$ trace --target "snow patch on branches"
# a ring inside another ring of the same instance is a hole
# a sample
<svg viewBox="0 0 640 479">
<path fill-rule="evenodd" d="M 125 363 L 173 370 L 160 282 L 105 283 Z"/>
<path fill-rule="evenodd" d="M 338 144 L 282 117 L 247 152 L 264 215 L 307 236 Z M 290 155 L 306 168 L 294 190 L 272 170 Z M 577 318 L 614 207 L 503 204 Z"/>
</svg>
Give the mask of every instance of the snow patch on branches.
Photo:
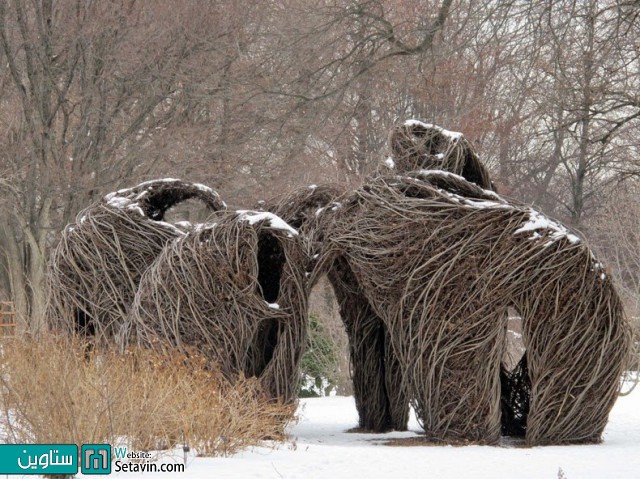
<svg viewBox="0 0 640 479">
<path fill-rule="evenodd" d="M 409 119 L 404 122 L 404 125 L 409 127 L 414 126 L 418 126 L 423 127 L 427 129 L 434 129 L 438 131 L 438 132 L 454 141 L 456 141 L 463 137 L 462 133 L 447 130 L 437 125 L 433 124 L 425 123 L 421 121 L 414 119 Z"/>
<path fill-rule="evenodd" d="M 292 227 L 281 218 L 273 213 L 265 212 L 260 212 L 248 210 L 237 210 L 236 213 L 239 214 L 238 221 L 247 221 L 251 226 L 261 221 L 265 221 L 269 224 L 271 228 L 286 231 L 290 237 L 298 235 L 297 230 Z"/>
<path fill-rule="evenodd" d="M 533 239 L 537 239 L 539 235 L 537 237 L 535 231 L 540 230 L 547 230 L 551 232 L 550 237 L 552 242 L 563 238 L 568 240 L 570 243 L 575 244 L 580 242 L 580 238 L 577 236 L 569 232 L 566 227 L 552 220 L 541 213 L 530 208 L 529 213 L 529 220 L 514 232 L 514 235 L 533 231 L 535 235 L 530 238 Z"/>
</svg>

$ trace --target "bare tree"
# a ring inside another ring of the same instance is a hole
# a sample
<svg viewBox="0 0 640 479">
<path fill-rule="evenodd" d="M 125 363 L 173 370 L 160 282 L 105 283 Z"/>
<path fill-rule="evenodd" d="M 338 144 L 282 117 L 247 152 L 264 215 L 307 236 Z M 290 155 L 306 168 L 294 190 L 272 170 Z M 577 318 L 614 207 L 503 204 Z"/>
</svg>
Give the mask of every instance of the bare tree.
<svg viewBox="0 0 640 479">
<path fill-rule="evenodd" d="M 635 180 L 623 183 L 607 200 L 603 211 L 591 218 L 588 225 L 591 236 L 598 249 L 611 267 L 624 300 L 627 311 L 636 321 L 640 321 L 640 223 L 638 219 L 640 215 L 640 205 L 637 200 L 640 194 L 640 182 Z"/>
<path fill-rule="evenodd" d="M 523 59 L 522 64 L 514 64 L 501 75 L 509 97 L 516 99 L 513 121 L 507 121 L 506 139 L 513 153 L 499 157 L 500 173 L 518 187 L 509 189 L 523 199 L 536 203 L 549 212 L 566 218 L 576 225 L 582 225 L 584 216 L 595 212 L 610 189 L 622 179 L 639 171 L 630 144 L 623 139 L 627 131 L 637 125 L 636 118 L 628 100 L 631 85 L 637 81 L 638 58 L 633 46 L 633 35 L 622 34 L 622 14 L 608 2 L 595 1 L 581 2 L 567 0 L 560 2 L 543 2 L 521 11 L 521 21 L 510 24 L 512 38 L 519 38 L 524 33 L 523 41 L 507 43 L 514 58 Z M 496 105 L 499 110 L 505 102 L 498 101 Z M 503 133 L 499 127 L 495 133 Z"/>
<path fill-rule="evenodd" d="M 42 0 L 31 2 L 17 0 L 0 3 L 0 51 L 4 68 L 0 72 L 1 99 L 0 130 L 0 168 L 2 172 L 0 214 L 0 243 L 3 254 L 1 261 L 5 289 L 15 301 L 21 328 L 37 331 L 41 328 L 44 301 L 43 288 L 47 252 L 53 233 L 70 220 L 78 210 L 106 189 L 114 188 L 120 181 L 144 175 L 150 164 L 141 164 L 139 154 L 177 112 L 176 104 L 191 75 L 190 67 L 212 42 L 214 36 L 224 37 L 225 32 L 211 32 L 210 28 L 216 20 L 215 12 L 188 4 L 175 13 L 170 2 L 141 3 L 134 0 L 107 2 L 62 1 Z"/>
</svg>

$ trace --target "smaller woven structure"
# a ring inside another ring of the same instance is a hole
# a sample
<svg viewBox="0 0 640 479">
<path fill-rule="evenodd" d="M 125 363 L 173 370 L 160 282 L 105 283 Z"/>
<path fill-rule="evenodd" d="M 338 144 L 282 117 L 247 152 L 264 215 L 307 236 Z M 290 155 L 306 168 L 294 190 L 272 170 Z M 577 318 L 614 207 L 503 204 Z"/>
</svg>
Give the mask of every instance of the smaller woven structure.
<svg viewBox="0 0 640 479">
<path fill-rule="evenodd" d="M 561 225 L 533 209 L 502 198 L 450 172 L 429 172 L 373 178 L 356 191 L 337 200 L 341 207 L 324 213 L 325 243 L 318 267 L 342 276 L 344 281 L 332 283 L 357 299 L 347 305 L 353 309 L 356 348 L 369 344 L 368 356 L 362 358 L 360 376 L 370 394 L 360 394 L 359 414 L 368 414 L 367 421 L 386 417 L 390 423 L 403 417 L 406 406 L 402 398 L 411 400 L 428 439 L 436 441 L 498 443 L 501 432 L 524 434 L 528 445 L 598 442 L 619 389 L 619 381 L 629 359 L 630 327 L 609 274 L 581 239 Z M 502 364 L 509 307 L 521 314 L 526 355 L 514 371 L 505 371 Z M 369 340 L 371 328 L 377 328 L 374 341 Z"/>
<path fill-rule="evenodd" d="M 166 211 L 181 202 L 191 199 L 199 200 L 212 212 L 225 209 L 225 205 L 216 192 L 204 185 L 171 179 L 147 182 L 109 194 L 77 215 L 75 223 L 68 225 L 63 232 L 59 243 L 52 253 L 48 267 L 48 296 L 47 319 L 52 330 L 77 333 L 102 341 L 112 342 L 128 313 L 142 275 L 169 242 L 186 234 L 189 224 L 171 224 L 163 221 Z"/>
<path fill-rule="evenodd" d="M 407 120 L 402 125 L 397 125 L 390 131 L 388 143 L 393 156 L 385 161 L 386 166 L 398 173 L 406 173 L 421 170 L 440 170 L 455 173 L 485 189 L 495 190 L 488 171 L 479 158 L 470 142 L 461 133 L 449 131 L 437 125 L 429 124 L 416 120 Z"/>
<path fill-rule="evenodd" d="M 199 226 L 168 244 L 142 277 L 124 332 L 125 341 L 153 347 L 166 345 L 188 353 L 189 348 L 195 348 L 232 382 L 240 374 L 258 377 L 270 397 L 289 402 L 296 398 L 299 385 L 299 367 L 306 341 L 308 288 L 305 275 L 307 260 L 302 249 L 297 231 L 277 216 L 267 212 L 245 211 L 216 213 L 210 222 Z"/>
</svg>

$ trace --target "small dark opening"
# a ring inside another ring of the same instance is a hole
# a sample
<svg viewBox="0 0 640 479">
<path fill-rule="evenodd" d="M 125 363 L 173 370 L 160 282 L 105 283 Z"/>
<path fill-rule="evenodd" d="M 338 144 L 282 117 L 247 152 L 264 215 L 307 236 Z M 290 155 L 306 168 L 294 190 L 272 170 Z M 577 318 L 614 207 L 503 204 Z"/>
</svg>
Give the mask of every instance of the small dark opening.
<svg viewBox="0 0 640 479">
<path fill-rule="evenodd" d="M 75 333 L 81 337 L 88 339 L 84 346 L 84 356 L 86 360 L 90 360 L 90 354 L 93 350 L 94 345 L 93 342 L 96 332 L 95 323 L 92 317 L 85 311 L 79 308 L 75 310 Z"/>
<path fill-rule="evenodd" d="M 508 308 L 508 315 L 505 351 L 500 370 L 501 394 L 501 431 L 504 436 L 519 437 L 525 437 L 527 429 L 527 421 L 530 405 L 531 384 L 529 374 L 526 352 L 522 334 L 522 319 L 519 313 L 513 308 Z"/>
<path fill-rule="evenodd" d="M 92 318 L 85 311 L 81 309 L 76 309 L 75 314 L 75 332 L 80 335 L 86 337 L 91 337 L 95 336 L 95 325 Z"/>
<path fill-rule="evenodd" d="M 267 232 L 259 233 L 258 242 L 258 251 L 257 255 L 258 265 L 258 280 L 260 292 L 264 298 L 269 303 L 276 303 L 280 292 L 280 286 L 282 273 L 285 261 L 285 257 L 283 249 L 277 238 Z"/>
<path fill-rule="evenodd" d="M 502 434 L 506 436 L 525 437 L 527 429 L 527 419 L 529 411 L 531 386 L 527 362 L 527 357 L 525 353 L 515 368 L 509 372 L 502 364 L 500 373 L 501 387 L 501 426 Z"/>
<path fill-rule="evenodd" d="M 277 320 L 272 319 L 263 322 L 256 334 L 249 353 L 250 361 L 250 369 L 246 371 L 248 376 L 260 377 L 271 360 L 278 342 L 279 330 L 279 326 Z"/>
<path fill-rule="evenodd" d="M 464 165 L 462 169 L 461 174 L 465 179 L 475 184 L 485 186 L 483 171 L 479 162 L 468 152 L 466 152 Z"/>
</svg>

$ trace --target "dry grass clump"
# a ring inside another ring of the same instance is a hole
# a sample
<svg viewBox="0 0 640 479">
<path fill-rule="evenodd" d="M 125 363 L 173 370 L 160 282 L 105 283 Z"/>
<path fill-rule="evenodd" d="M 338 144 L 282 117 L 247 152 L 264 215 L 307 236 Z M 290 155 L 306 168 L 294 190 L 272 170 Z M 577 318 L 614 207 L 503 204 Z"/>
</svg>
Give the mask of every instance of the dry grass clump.
<svg viewBox="0 0 640 479">
<path fill-rule="evenodd" d="M 285 425 L 293 419 L 293 407 L 268 401 L 258 381 L 241 377 L 231 384 L 216 371 L 205 366 L 206 360 L 196 352 L 159 354 L 150 349 L 130 348 L 123 355 L 112 349 L 95 348 L 89 353 L 78 338 L 49 337 L 36 341 L 26 339 L 3 342 L 0 357 L 0 428 L 3 432 L 2 443 L 116 443 L 125 438 L 132 449 L 145 450 L 169 448 L 178 444 L 187 444 L 203 455 L 223 455 L 257 443 L 262 439 L 283 438 Z"/>
</svg>

